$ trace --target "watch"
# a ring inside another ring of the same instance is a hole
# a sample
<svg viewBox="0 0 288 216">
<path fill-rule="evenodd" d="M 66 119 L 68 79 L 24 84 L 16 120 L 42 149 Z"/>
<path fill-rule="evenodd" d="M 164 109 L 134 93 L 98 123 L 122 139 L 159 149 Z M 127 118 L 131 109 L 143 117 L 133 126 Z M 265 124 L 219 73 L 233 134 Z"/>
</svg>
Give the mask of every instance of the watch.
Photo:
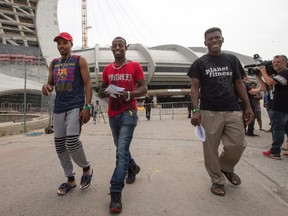
<svg viewBox="0 0 288 216">
<path fill-rule="evenodd" d="M 192 110 L 193 113 L 198 112 L 200 112 L 200 108 L 196 108 Z"/>
<path fill-rule="evenodd" d="M 86 104 L 85 104 L 83 108 L 86 110 L 90 110 L 91 106 L 92 105 Z"/>
</svg>

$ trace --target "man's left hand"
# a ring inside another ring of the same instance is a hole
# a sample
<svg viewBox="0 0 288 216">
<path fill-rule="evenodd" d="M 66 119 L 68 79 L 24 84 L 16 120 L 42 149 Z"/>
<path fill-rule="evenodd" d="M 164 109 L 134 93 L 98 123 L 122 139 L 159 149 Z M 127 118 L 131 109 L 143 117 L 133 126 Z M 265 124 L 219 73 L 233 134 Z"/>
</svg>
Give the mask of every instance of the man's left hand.
<svg viewBox="0 0 288 216">
<path fill-rule="evenodd" d="M 90 110 L 82 109 L 80 113 L 80 119 L 82 124 L 86 124 L 90 119 Z"/>
</svg>

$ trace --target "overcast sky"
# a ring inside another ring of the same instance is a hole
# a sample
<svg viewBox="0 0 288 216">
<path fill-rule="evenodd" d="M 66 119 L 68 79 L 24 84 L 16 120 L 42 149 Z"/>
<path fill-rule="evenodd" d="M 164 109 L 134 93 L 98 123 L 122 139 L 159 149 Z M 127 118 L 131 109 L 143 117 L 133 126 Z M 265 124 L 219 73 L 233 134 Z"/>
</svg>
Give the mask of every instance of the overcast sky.
<svg viewBox="0 0 288 216">
<path fill-rule="evenodd" d="M 88 30 L 88 47 L 94 47 L 96 43 L 102 46 L 110 45 L 113 38 L 117 36 L 122 36 L 126 39 L 128 43 L 140 43 L 148 47 L 166 44 L 176 44 L 188 47 L 200 46 L 204 46 L 204 33 L 206 29 L 216 26 L 221 28 L 225 40 L 222 49 L 232 51 L 251 56 L 257 53 L 261 56 L 263 60 L 271 60 L 275 54 L 288 54 L 288 0 L 216 0 L 131 0 L 87 0 L 88 26 L 93 27 Z M 58 16 L 60 31 L 66 31 L 72 34 L 74 38 L 74 46 L 82 46 L 81 9 L 81 0 L 59 0 L 58 11 Z"/>
</svg>

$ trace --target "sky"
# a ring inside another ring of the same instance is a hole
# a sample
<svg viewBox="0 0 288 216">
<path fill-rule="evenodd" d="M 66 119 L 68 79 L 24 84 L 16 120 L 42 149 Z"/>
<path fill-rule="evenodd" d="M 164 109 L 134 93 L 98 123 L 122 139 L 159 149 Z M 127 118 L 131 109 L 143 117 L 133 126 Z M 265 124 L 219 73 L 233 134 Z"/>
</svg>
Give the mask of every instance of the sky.
<svg viewBox="0 0 288 216">
<path fill-rule="evenodd" d="M 129 44 L 140 43 L 147 47 L 150 47 L 167 44 L 176 44 L 188 47 L 204 47 L 204 31 L 211 27 L 221 27 L 224 39 L 224 43 L 222 49 L 240 53 L 245 55 L 252 56 L 257 53 L 261 56 L 263 60 L 271 60 L 275 55 L 280 54 L 288 55 L 288 0 L 224 0 L 154 0 L 87 0 L 87 25 L 92 27 L 88 29 L 88 47 L 93 47 L 97 44 L 103 47 L 110 46 L 112 40 L 117 36 L 123 36 Z M 74 37 L 74 47 L 82 47 L 82 39 L 81 0 L 58 0 L 58 19 L 60 31 L 67 31 Z"/>
</svg>

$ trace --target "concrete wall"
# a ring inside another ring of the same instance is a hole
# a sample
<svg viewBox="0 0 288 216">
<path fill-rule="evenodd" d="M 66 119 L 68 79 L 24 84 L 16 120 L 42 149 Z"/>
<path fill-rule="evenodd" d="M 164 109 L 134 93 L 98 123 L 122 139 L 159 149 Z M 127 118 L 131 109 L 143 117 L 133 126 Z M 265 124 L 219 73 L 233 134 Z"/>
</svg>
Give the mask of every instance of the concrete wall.
<svg viewBox="0 0 288 216">
<path fill-rule="evenodd" d="M 0 126 L 0 137 L 3 136 L 15 135 L 16 134 L 24 133 L 24 126 L 23 122 L 20 122 L 16 123 L 1 123 Z M 49 122 L 49 116 L 45 117 L 41 117 L 36 119 L 33 119 L 33 121 L 30 121 L 26 122 L 26 132 L 35 131 L 33 130 L 43 129 L 43 133 L 44 132 L 44 128 L 48 126 Z"/>
<path fill-rule="evenodd" d="M 24 115 L 22 114 L 0 114 L 0 123 L 7 122 L 19 122 L 24 121 Z M 27 116 L 26 114 L 26 120 L 28 121 L 32 121 L 34 117 L 35 118 L 40 116 L 38 115 L 32 115 L 28 114 Z"/>
</svg>

